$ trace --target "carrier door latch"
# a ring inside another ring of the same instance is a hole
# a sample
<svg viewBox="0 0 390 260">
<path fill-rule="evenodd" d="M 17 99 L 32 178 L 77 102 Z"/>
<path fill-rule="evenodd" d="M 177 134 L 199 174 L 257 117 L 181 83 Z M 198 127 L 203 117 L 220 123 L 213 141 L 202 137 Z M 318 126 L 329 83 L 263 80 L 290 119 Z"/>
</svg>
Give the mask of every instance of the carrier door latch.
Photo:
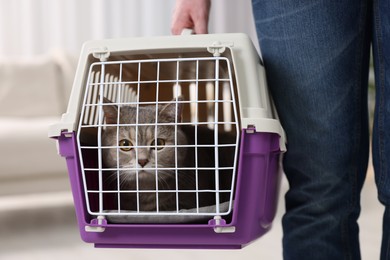
<svg viewBox="0 0 390 260">
<path fill-rule="evenodd" d="M 226 47 L 232 47 L 233 45 L 233 43 L 222 43 L 218 41 L 216 42 L 215 42 L 210 46 L 207 47 L 207 51 L 214 55 L 212 56 L 219 57 L 226 49 Z"/>
</svg>

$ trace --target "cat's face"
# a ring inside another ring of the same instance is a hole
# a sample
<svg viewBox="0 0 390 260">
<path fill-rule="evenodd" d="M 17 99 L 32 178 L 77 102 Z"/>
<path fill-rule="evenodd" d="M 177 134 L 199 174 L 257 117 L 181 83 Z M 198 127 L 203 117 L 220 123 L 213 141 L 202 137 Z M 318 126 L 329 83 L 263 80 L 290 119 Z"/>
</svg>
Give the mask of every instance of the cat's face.
<svg viewBox="0 0 390 260">
<path fill-rule="evenodd" d="M 181 148 L 175 148 L 175 138 L 177 144 L 181 145 L 186 144 L 186 139 L 178 126 L 176 133 L 174 124 L 170 125 L 160 125 L 156 126 L 156 116 L 157 114 L 157 123 L 171 123 L 180 122 L 181 118 L 182 104 L 177 104 L 173 103 L 165 105 L 160 105 L 156 113 L 156 106 L 138 106 L 138 126 L 117 126 L 118 112 L 118 107 L 114 105 L 108 105 L 106 100 L 106 105 L 104 105 L 104 112 L 107 124 L 114 124 L 105 129 L 102 136 L 102 143 L 103 147 L 114 147 L 112 148 L 103 148 L 103 157 L 104 163 L 107 168 L 119 169 L 119 174 L 121 179 L 121 183 L 134 185 L 137 178 L 141 189 L 155 189 L 156 179 L 156 174 L 158 177 L 158 182 L 164 185 L 170 186 L 175 174 L 175 170 L 169 168 L 181 167 L 180 166 L 185 157 L 185 149 Z M 137 119 L 137 108 L 134 106 L 124 106 L 120 108 L 119 124 L 135 124 Z M 165 187 L 166 190 L 171 187 Z"/>
</svg>

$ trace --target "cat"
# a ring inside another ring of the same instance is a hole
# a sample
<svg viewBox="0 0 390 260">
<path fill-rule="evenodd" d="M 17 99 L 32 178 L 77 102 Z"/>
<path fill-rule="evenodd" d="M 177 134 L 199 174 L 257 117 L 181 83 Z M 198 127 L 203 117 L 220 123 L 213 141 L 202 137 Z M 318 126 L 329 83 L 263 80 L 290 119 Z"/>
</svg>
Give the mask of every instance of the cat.
<svg viewBox="0 0 390 260">
<path fill-rule="evenodd" d="M 214 144 L 214 131 L 206 127 L 189 125 L 171 124 L 181 122 L 184 103 L 179 102 L 184 99 L 181 96 L 166 104 L 139 106 L 126 105 L 119 108 L 109 100 L 105 98 L 103 108 L 105 120 L 107 125 L 102 134 L 103 158 L 104 166 L 108 168 L 119 168 L 119 175 L 116 170 L 112 176 L 119 176 L 120 190 L 120 208 L 124 210 L 156 211 L 158 206 L 158 211 L 172 211 L 212 205 L 216 203 L 216 192 L 215 170 L 210 168 L 215 168 L 215 148 L 200 146 Z M 232 167 L 236 147 L 230 147 L 218 148 L 219 158 L 219 167 Z M 219 170 L 219 190 L 230 190 L 232 186 L 232 170 Z M 219 143 L 232 144 L 237 143 L 235 134 L 221 132 L 217 134 Z M 218 196 L 220 202 L 226 201 L 231 197 L 231 192 L 221 192 Z M 117 124 L 135 124 L 138 113 L 138 126 L 117 126 Z M 159 124 L 155 130 L 156 115 Z M 195 148 L 195 140 L 199 147 Z M 140 193 L 136 194 L 137 186 Z M 112 147 L 119 145 L 119 149 Z M 194 169 L 197 164 L 198 170 Z M 198 189 L 198 193 L 193 191 Z"/>
</svg>

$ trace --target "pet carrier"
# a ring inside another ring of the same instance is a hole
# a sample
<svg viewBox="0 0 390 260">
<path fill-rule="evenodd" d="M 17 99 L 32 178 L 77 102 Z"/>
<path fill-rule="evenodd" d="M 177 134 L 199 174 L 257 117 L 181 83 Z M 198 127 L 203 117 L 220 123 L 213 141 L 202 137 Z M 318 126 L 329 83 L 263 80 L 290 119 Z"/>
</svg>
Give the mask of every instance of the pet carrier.
<svg viewBox="0 0 390 260">
<path fill-rule="evenodd" d="M 264 68 L 258 55 L 249 38 L 242 34 L 212 34 L 104 40 L 88 42 L 83 46 L 67 111 L 59 123 L 50 127 L 49 136 L 58 140 L 60 155 L 66 159 L 80 233 L 83 240 L 92 243 L 97 247 L 177 248 L 240 248 L 259 237 L 269 230 L 275 214 L 280 178 L 280 158 L 285 148 L 285 139 L 267 90 Z"/>
</svg>

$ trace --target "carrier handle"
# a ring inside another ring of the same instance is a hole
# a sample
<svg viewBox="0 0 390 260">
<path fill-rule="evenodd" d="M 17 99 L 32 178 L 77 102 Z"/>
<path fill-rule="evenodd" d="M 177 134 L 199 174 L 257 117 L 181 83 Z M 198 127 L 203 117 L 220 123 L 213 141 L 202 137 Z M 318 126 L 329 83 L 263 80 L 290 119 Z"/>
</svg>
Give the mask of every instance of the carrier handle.
<svg viewBox="0 0 390 260">
<path fill-rule="evenodd" d="M 194 33 L 193 29 L 189 28 L 185 28 L 181 31 L 181 35 L 184 36 L 192 35 Z"/>
</svg>

